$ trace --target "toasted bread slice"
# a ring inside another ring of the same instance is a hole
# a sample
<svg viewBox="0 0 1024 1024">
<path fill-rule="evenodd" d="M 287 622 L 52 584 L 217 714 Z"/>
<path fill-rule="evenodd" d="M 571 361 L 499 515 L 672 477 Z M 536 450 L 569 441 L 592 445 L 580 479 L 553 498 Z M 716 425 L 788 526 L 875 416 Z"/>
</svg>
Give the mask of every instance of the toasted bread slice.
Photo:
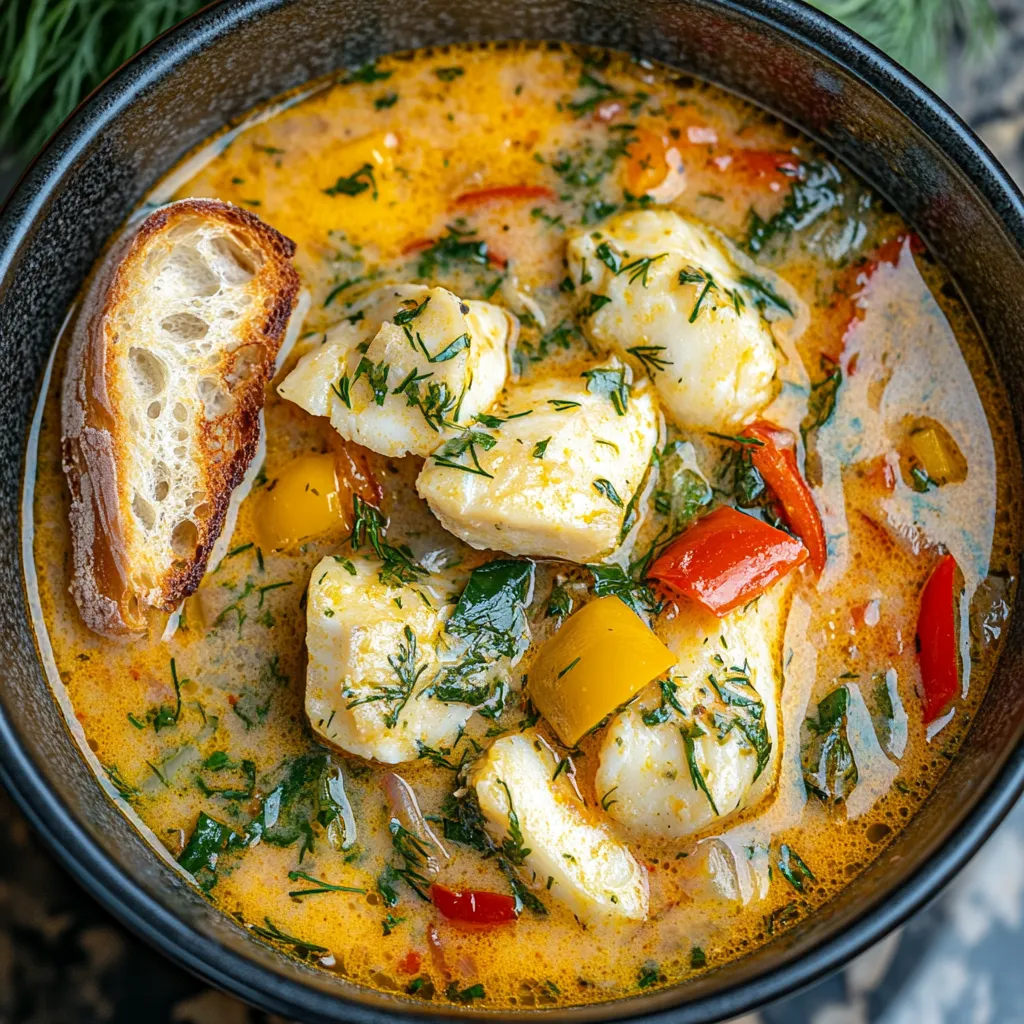
<svg viewBox="0 0 1024 1024">
<path fill-rule="evenodd" d="M 70 489 L 73 568 L 70 588 L 86 624 L 96 632 L 114 637 L 146 631 L 149 609 L 171 610 L 198 587 L 226 516 L 233 490 L 243 479 L 260 441 L 260 412 L 299 289 L 298 275 L 290 262 L 295 244 L 248 212 L 216 200 L 186 199 L 157 210 L 113 250 L 93 283 L 75 327 L 62 386 L 63 462 Z"/>
</svg>

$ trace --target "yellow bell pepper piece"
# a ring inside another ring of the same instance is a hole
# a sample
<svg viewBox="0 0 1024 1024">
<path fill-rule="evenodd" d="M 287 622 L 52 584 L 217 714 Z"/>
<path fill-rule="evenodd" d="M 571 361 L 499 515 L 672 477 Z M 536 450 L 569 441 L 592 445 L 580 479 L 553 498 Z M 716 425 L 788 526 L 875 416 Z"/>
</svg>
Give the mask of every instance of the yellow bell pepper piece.
<svg viewBox="0 0 1024 1024">
<path fill-rule="evenodd" d="M 540 647 L 529 672 L 529 694 L 534 704 L 566 745 L 573 746 L 606 716 L 630 699 L 652 680 L 673 666 L 678 660 L 642 620 L 617 597 L 607 596 L 590 602 L 569 618 L 561 628 Z"/>
<path fill-rule="evenodd" d="M 345 481 L 339 479 L 335 457 L 331 454 L 307 454 L 299 457 L 286 465 L 275 480 L 272 488 L 261 492 L 256 515 L 257 532 L 260 546 L 266 550 L 281 550 L 295 547 L 302 541 L 347 527 L 346 518 L 351 507 L 350 490 Z"/>
<path fill-rule="evenodd" d="M 913 456 L 931 480 L 938 484 L 962 482 L 966 477 L 966 462 L 956 443 L 944 428 L 928 425 L 911 433 L 909 440 Z"/>
</svg>

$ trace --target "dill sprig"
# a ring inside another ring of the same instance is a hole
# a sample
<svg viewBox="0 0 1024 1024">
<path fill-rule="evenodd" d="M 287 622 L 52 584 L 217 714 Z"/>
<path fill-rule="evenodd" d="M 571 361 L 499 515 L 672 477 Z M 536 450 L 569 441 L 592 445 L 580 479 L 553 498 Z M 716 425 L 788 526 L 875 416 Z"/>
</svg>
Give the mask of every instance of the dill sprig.
<svg viewBox="0 0 1024 1024">
<path fill-rule="evenodd" d="M 963 39 L 966 57 L 973 60 L 992 40 L 999 25 L 990 0 L 810 0 L 814 5 L 860 34 L 924 81 L 940 90 L 945 85 L 947 58 L 955 39 Z"/>
<path fill-rule="evenodd" d="M 203 6 L 206 0 L 8 0 L 0 6 L 0 148 L 16 159 L 30 157 L 90 90 L 160 33 Z"/>
</svg>

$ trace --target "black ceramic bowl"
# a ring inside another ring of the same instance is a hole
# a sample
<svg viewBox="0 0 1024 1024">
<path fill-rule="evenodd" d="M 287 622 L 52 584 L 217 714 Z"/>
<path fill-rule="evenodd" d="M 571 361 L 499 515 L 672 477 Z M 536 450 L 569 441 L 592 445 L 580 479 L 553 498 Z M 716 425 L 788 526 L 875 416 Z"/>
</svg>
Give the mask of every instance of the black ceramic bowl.
<svg viewBox="0 0 1024 1024">
<path fill-rule="evenodd" d="M 101 247 L 145 192 L 191 147 L 262 100 L 343 66 L 357 66 L 383 53 L 431 44 L 503 38 L 556 39 L 614 47 L 667 63 L 727 87 L 778 114 L 829 148 L 900 209 L 948 269 L 990 343 L 1010 396 L 1018 439 L 1024 434 L 1024 200 L 984 147 L 942 103 L 871 47 L 801 3 L 783 0 L 241 0 L 216 4 L 168 34 L 118 72 L 69 119 L 21 181 L 0 217 L 0 584 L 0 776 L 70 872 L 134 931 L 203 978 L 263 1007 L 303 1021 L 379 1021 L 453 1012 L 450 1007 L 410 1004 L 315 971 L 262 945 L 213 907 L 151 849 L 103 792 L 84 761 L 47 682 L 27 603 L 21 530 L 25 441 L 47 358 L 66 312 Z M 835 968 L 906 918 L 941 888 L 984 840 L 1024 786 L 1024 615 L 1017 609 L 991 690 L 958 757 L 935 792 L 895 842 L 828 907 L 751 955 L 682 987 L 576 1011 L 557 1011 L 562 1021 L 661 1016 L 681 1023 L 719 1020 L 773 999 Z"/>
</svg>

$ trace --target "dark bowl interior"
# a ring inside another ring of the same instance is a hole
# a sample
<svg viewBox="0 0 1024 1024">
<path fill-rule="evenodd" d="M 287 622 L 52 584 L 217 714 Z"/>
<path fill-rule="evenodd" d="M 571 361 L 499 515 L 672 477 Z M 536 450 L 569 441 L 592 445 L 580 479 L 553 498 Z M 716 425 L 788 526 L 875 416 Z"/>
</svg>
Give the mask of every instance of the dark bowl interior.
<svg viewBox="0 0 1024 1024">
<path fill-rule="evenodd" d="M 270 950 L 214 909 L 153 851 L 96 784 L 46 683 L 26 604 L 20 528 L 24 443 L 45 364 L 63 317 L 104 243 L 151 185 L 189 149 L 257 103 L 341 66 L 356 66 L 391 50 L 470 40 L 511 38 L 556 39 L 614 47 L 657 59 L 725 86 L 778 114 L 827 146 L 898 207 L 948 269 L 988 340 L 1010 395 L 1018 439 L 1024 410 L 1024 201 L 984 148 L 942 104 L 870 47 L 803 5 L 784 0 L 738 3 L 691 0 L 410 0 L 249 0 L 217 4 L 162 39 L 116 75 L 69 120 L 23 179 L 0 218 L 0 431 L 5 457 L 0 465 L 0 677 L 0 775 L 54 850 L 83 883 L 135 931 L 206 979 L 276 1012 L 310 1021 L 394 1020 L 396 1014 L 446 1013 L 444 1006 L 416 1006 L 347 985 Z M 773 998 L 833 968 L 883 934 L 937 892 L 989 833 L 1024 784 L 1024 615 L 1015 613 L 992 689 L 959 756 L 927 803 L 892 846 L 822 912 L 753 953 L 685 987 L 558 1015 L 561 1020 L 661 1015 L 680 1022 L 715 1021 Z"/>
</svg>

